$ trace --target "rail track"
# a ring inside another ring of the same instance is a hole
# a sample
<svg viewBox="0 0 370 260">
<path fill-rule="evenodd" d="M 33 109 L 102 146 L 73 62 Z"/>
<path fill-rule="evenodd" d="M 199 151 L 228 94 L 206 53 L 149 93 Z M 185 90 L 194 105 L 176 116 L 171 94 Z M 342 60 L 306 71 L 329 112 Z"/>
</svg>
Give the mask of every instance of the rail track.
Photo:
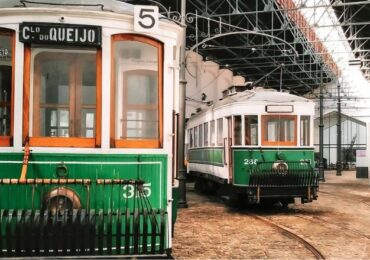
<svg viewBox="0 0 370 260">
<path fill-rule="evenodd" d="M 354 229 L 348 228 L 348 227 L 333 223 L 332 221 L 329 221 L 320 217 L 316 216 L 312 216 L 312 218 L 304 216 L 297 215 L 295 217 L 299 218 L 313 222 L 317 223 L 317 221 L 319 221 L 323 223 L 323 225 L 330 225 L 338 228 L 341 230 L 348 231 L 358 236 L 369 239 L 370 241 L 370 236 L 359 231 Z"/>
<path fill-rule="evenodd" d="M 317 259 L 321 259 L 321 260 L 325 259 L 325 256 L 315 247 L 309 242 L 302 237 L 298 235 L 291 231 L 287 228 L 274 222 L 269 219 L 268 218 L 257 215 L 249 215 L 254 218 L 259 220 L 282 232 L 286 236 L 291 238 L 294 239 L 300 243 L 313 254 L 316 258 Z"/>
</svg>

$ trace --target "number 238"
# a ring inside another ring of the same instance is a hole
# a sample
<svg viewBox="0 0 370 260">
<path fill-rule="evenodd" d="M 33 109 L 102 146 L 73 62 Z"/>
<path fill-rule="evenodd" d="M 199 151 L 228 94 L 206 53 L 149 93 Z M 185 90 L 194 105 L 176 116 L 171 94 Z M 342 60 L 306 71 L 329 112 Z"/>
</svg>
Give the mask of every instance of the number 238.
<svg viewBox="0 0 370 260">
<path fill-rule="evenodd" d="M 259 159 L 244 159 L 244 165 L 253 165 L 257 164 L 258 160 Z"/>
</svg>

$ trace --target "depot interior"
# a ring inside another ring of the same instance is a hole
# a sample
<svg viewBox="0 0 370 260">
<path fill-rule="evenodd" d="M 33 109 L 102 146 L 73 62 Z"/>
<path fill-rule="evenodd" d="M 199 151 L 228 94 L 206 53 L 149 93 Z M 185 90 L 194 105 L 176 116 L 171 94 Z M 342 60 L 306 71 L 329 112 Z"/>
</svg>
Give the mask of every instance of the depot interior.
<svg viewBox="0 0 370 260">
<path fill-rule="evenodd" d="M 237 86 L 260 87 L 282 91 L 308 98 L 316 103 L 314 146 L 317 158 L 319 157 L 320 145 L 319 138 L 320 124 L 323 129 L 323 140 L 322 145 L 324 169 L 358 170 L 358 177 L 367 177 L 370 160 L 369 142 L 370 102 L 370 20 L 370 1 L 336 0 L 260 0 L 250 1 L 228 0 L 189 0 L 185 1 L 186 6 L 181 6 L 181 1 L 168 1 L 162 0 L 154 2 L 160 6 L 160 11 L 163 15 L 162 19 L 178 19 L 181 15 L 182 8 L 186 8 L 186 89 L 186 114 L 187 118 L 216 100 L 220 99 L 227 89 Z M 137 1 L 142 4 L 153 4 L 153 1 Z"/>
</svg>

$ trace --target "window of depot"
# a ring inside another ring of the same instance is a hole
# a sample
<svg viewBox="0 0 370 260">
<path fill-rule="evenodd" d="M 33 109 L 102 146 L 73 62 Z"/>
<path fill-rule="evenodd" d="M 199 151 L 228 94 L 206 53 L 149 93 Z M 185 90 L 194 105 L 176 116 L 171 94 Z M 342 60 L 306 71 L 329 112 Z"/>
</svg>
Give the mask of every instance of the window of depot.
<svg viewBox="0 0 370 260">
<path fill-rule="evenodd" d="M 24 106 L 29 108 L 29 116 L 26 120 L 24 135 L 30 136 L 30 144 L 36 146 L 100 147 L 100 138 L 101 80 L 100 69 L 101 51 L 96 49 L 84 48 L 48 48 L 44 46 L 35 45 L 26 49 L 26 60 L 30 59 L 30 87 L 25 89 L 25 94 L 29 96 L 29 105 Z"/>
<path fill-rule="evenodd" d="M 162 147 L 163 133 L 163 74 L 163 47 L 161 43 L 149 38 L 143 36 L 128 34 L 121 34 L 112 36 L 112 67 L 113 71 L 112 76 L 112 85 L 111 108 L 112 112 L 111 121 L 111 147 L 140 148 L 158 148 Z"/>
<path fill-rule="evenodd" d="M 14 75 L 15 53 L 15 40 L 14 31 L 6 29 L 0 28 L 0 146 L 12 146 L 13 124 L 13 110 L 14 102 L 13 98 L 14 88 Z"/>
</svg>

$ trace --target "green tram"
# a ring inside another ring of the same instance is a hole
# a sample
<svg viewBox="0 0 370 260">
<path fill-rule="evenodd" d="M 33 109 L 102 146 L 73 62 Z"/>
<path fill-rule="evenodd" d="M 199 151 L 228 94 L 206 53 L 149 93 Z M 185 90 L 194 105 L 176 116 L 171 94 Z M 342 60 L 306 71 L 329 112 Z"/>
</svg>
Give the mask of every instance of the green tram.
<svg viewBox="0 0 370 260">
<path fill-rule="evenodd" d="M 314 169 L 313 125 L 314 103 L 307 99 L 287 93 L 259 88 L 238 92 L 239 87 L 230 87 L 223 99 L 211 105 L 206 109 L 192 116 L 187 123 L 187 168 L 190 175 L 195 178 L 195 188 L 200 191 L 217 192 L 228 198 L 237 198 L 248 204 L 279 201 L 285 206 L 294 202 L 294 198 L 301 198 L 302 204 L 317 199 L 318 181 L 318 173 Z"/>
<path fill-rule="evenodd" d="M 24 1 L 8 0 L 0 2 L 0 257 L 36 257 L 85 256 L 85 258 L 123 256 L 150 258 L 160 256 L 167 257 L 171 254 L 173 226 L 176 216 L 176 197 L 178 186 L 175 173 L 176 163 L 174 156 L 176 148 L 174 115 L 178 113 L 177 94 L 179 71 L 178 58 L 182 28 L 169 20 L 159 20 L 158 8 L 151 6 L 135 6 L 115 0 L 96 0 Z"/>
</svg>

